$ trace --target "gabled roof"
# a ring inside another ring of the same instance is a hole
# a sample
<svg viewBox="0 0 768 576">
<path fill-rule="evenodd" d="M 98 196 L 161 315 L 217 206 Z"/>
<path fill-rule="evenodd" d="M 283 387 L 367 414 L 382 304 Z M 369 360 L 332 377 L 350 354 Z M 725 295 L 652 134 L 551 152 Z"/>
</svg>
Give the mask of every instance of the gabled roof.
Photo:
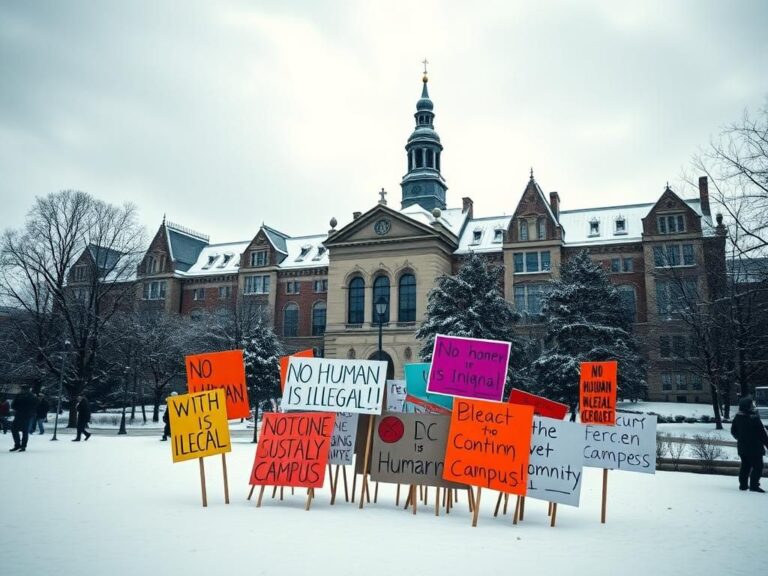
<svg viewBox="0 0 768 576">
<path fill-rule="evenodd" d="M 186 272 L 197 260 L 201 251 L 208 245 L 208 238 L 201 235 L 198 235 L 180 227 L 167 223 L 165 227 L 166 231 L 171 260 L 175 263 L 175 271 Z"/>
<path fill-rule="evenodd" d="M 87 250 L 100 273 L 111 270 L 116 266 L 122 255 L 121 252 L 108 248 L 100 247 L 93 244 L 88 244 Z"/>
<path fill-rule="evenodd" d="M 275 249 L 284 254 L 288 254 L 288 250 L 286 244 L 286 240 L 290 238 L 288 235 L 277 230 L 262 224 L 262 229 L 270 242 Z"/>
</svg>

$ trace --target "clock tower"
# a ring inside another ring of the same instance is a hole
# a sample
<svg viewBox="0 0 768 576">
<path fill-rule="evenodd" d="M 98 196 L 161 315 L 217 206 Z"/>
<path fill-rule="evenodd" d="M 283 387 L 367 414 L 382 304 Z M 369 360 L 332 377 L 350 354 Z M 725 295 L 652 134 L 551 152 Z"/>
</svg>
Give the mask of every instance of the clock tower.
<svg viewBox="0 0 768 576">
<path fill-rule="evenodd" d="M 436 207 L 442 209 L 446 209 L 446 194 L 447 186 L 441 174 L 441 154 L 443 149 L 438 135 L 435 131 L 433 123 L 434 119 L 433 104 L 429 96 L 427 87 L 428 79 L 425 59 L 425 68 L 423 78 L 423 87 L 421 97 L 417 102 L 415 115 L 416 125 L 414 130 L 408 139 L 406 146 L 408 171 L 401 182 L 402 194 L 402 209 L 417 203 L 430 212 Z"/>
</svg>

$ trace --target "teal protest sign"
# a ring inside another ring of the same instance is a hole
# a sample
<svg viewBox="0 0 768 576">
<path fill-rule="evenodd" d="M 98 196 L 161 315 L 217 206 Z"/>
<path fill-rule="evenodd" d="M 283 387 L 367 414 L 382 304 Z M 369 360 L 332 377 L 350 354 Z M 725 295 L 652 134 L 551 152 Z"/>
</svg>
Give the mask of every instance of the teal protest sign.
<svg viewBox="0 0 768 576">
<path fill-rule="evenodd" d="M 453 397 L 437 394 L 427 393 L 427 386 L 430 369 L 430 363 L 416 363 L 412 364 L 405 364 L 404 369 L 406 384 L 407 394 L 452 411 L 453 405 Z"/>
</svg>

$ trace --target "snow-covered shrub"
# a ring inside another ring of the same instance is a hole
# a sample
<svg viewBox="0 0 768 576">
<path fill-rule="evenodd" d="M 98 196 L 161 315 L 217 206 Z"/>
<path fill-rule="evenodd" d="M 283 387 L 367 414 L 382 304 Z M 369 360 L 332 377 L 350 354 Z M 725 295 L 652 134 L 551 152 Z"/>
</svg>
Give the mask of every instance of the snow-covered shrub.
<svg viewBox="0 0 768 576">
<path fill-rule="evenodd" d="M 667 434 L 657 432 L 656 439 L 656 455 L 657 461 L 665 457 L 669 450 L 669 441 L 668 439 L 669 435 Z"/>
<path fill-rule="evenodd" d="M 678 414 L 674 416 L 674 421 L 677 423 L 681 423 L 685 422 L 686 418 L 686 416 Z"/>
<path fill-rule="evenodd" d="M 683 434 L 679 437 L 679 441 L 673 441 L 669 436 L 667 444 L 670 457 L 675 471 L 678 470 L 681 459 L 686 449 L 685 434 Z"/>
<path fill-rule="evenodd" d="M 705 472 L 710 472 L 714 471 L 715 463 L 723 457 L 724 453 L 720 445 L 716 443 L 717 438 L 707 435 L 696 434 L 693 438 L 693 443 L 691 447 L 691 451 L 696 458 L 701 461 Z"/>
</svg>

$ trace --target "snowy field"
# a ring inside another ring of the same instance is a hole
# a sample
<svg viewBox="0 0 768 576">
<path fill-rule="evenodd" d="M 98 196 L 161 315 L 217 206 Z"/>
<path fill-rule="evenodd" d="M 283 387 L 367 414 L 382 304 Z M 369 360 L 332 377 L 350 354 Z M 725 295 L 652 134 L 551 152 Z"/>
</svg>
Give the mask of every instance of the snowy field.
<svg viewBox="0 0 768 576">
<path fill-rule="evenodd" d="M 599 524 L 601 471 L 586 468 L 581 508 L 559 506 L 556 528 L 549 528 L 546 503 L 528 499 L 524 522 L 514 527 L 509 516 L 492 518 L 497 493 L 483 492 L 478 528 L 471 528 L 465 495 L 449 516 L 435 517 L 432 501 L 415 516 L 394 506 L 394 486 L 380 485 L 379 502 L 362 509 L 343 501 L 330 507 L 328 488 L 320 490 L 310 512 L 304 512 L 304 496 L 297 494 L 281 502 L 266 497 L 261 509 L 246 500 L 254 445 L 235 437 L 228 459 L 231 505 L 224 505 L 220 457 L 206 459 L 209 507 L 201 508 L 197 461 L 172 464 L 169 444 L 147 436 L 93 436 L 89 442 L 71 443 L 69 431 L 56 443 L 32 435 L 27 453 L 1 452 L 2 488 L 0 495 L 0 574 L 11 576 L 42 575 L 148 575 L 275 574 L 286 575 L 499 574 L 520 572 L 603 575 L 762 574 L 768 564 L 765 532 L 768 495 L 738 491 L 736 478 L 665 472 L 649 475 L 620 472 L 609 473 L 608 523 Z"/>
</svg>

